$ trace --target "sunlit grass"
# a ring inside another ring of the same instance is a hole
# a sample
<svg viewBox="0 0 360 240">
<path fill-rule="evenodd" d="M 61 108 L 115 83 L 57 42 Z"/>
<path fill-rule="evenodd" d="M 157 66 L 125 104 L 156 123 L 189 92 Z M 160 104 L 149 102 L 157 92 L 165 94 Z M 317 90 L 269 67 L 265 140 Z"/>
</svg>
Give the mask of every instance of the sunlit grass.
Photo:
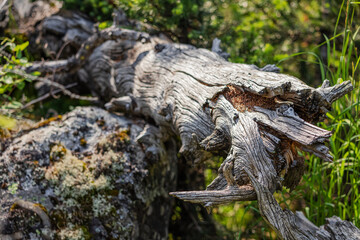
<svg viewBox="0 0 360 240">
<path fill-rule="evenodd" d="M 323 63 L 320 58 L 316 54 L 316 59 L 320 68 L 322 79 L 329 79 L 334 85 L 350 79 L 355 89 L 351 93 L 332 104 L 332 111 L 327 114 L 328 119 L 324 122 L 319 124 L 322 128 L 332 131 L 333 135 L 330 140 L 329 145 L 331 151 L 334 157 L 334 162 L 330 163 L 325 163 L 321 160 L 313 155 L 305 154 L 307 166 L 307 171 L 303 178 L 302 183 L 295 192 L 301 194 L 306 203 L 304 211 L 307 217 L 317 225 L 321 225 L 325 223 L 325 218 L 335 215 L 352 222 L 358 227 L 360 227 L 360 198 L 359 194 L 360 178 L 360 122 L 359 118 L 360 90 L 359 85 L 360 81 L 359 66 L 360 59 L 358 53 L 359 49 L 356 48 L 355 41 L 358 37 L 360 26 L 354 26 L 353 21 L 355 18 L 355 9 L 357 6 L 348 1 L 344 1 L 340 10 L 339 15 L 332 39 L 324 35 L 326 41 L 321 45 L 326 44 L 327 48 L 327 62 Z M 340 34 L 337 33 L 337 27 L 341 18 L 340 16 L 345 13 L 345 30 Z M 317 53 L 311 52 L 312 56 Z M 339 44 L 342 45 L 339 49 Z"/>
<path fill-rule="evenodd" d="M 360 75 L 359 71 L 360 63 L 359 50 L 354 42 L 359 38 L 360 26 L 356 26 L 353 21 L 357 18 L 355 10 L 360 6 L 350 1 L 343 1 L 334 31 L 333 36 L 324 36 L 324 42 L 307 52 L 296 53 L 278 62 L 279 66 L 287 61 L 294 60 L 297 56 L 307 54 L 313 58 L 312 64 L 318 64 L 322 80 L 328 79 L 333 85 L 350 79 L 355 89 L 346 96 L 333 103 L 332 109 L 327 115 L 327 119 L 318 125 L 332 132 L 333 134 L 328 145 L 334 158 L 333 163 L 325 163 L 316 156 L 305 153 L 300 153 L 306 158 L 307 170 L 300 184 L 295 191 L 290 193 L 285 188 L 282 192 L 274 194 L 281 206 L 294 210 L 302 210 L 308 219 L 319 226 L 325 223 L 325 219 L 334 215 L 352 222 L 360 228 L 360 134 L 359 108 L 360 102 Z M 213 212 L 214 218 L 232 231 L 238 233 L 233 239 L 246 239 L 253 237 L 260 239 L 275 239 L 276 235 L 270 228 L 265 225 L 258 212 L 256 202 L 246 202 L 217 207 Z M 327 61 L 323 62 L 318 53 L 319 48 L 324 45 L 327 47 Z M 340 21 L 345 21 L 345 28 L 340 31 L 337 29 Z"/>
</svg>

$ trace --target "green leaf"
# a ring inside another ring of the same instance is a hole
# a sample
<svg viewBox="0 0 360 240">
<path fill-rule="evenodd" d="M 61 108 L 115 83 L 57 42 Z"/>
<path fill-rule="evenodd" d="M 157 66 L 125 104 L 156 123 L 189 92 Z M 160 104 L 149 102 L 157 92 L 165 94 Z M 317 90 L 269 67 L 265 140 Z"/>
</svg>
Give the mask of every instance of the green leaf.
<svg viewBox="0 0 360 240">
<path fill-rule="evenodd" d="M 12 118 L 2 115 L 0 115 L 0 127 L 8 129 L 12 130 L 11 129 L 15 128 L 16 124 L 16 120 Z"/>
<path fill-rule="evenodd" d="M 101 22 L 99 25 L 99 29 L 102 30 L 107 28 L 111 26 L 112 24 L 112 22 L 110 21 L 103 21 L 105 22 Z"/>
<path fill-rule="evenodd" d="M 273 52 L 274 50 L 274 48 L 271 44 L 267 43 L 266 43 L 264 48 L 264 52 L 265 54 L 269 54 Z"/>
<path fill-rule="evenodd" d="M 4 45 L 5 43 L 10 42 L 16 40 L 14 38 L 12 39 L 7 38 L 9 37 L 5 37 L 1 43 L 0 44 L 0 45 Z"/>
<path fill-rule="evenodd" d="M 13 78 L 11 76 L 7 75 L 6 75 L 0 80 L 6 84 L 12 84 L 13 82 Z"/>
<path fill-rule="evenodd" d="M 41 74 L 42 73 L 38 71 L 34 71 L 36 72 L 31 73 L 31 75 L 36 76 L 40 76 Z"/>
<path fill-rule="evenodd" d="M 182 14 L 183 12 L 183 4 L 181 3 L 177 5 L 176 8 L 172 9 L 172 11 L 173 15 L 178 16 Z"/>
<path fill-rule="evenodd" d="M 7 89 L 7 85 L 3 86 L 0 86 L 0 94 L 2 95 L 6 90 Z"/>
<path fill-rule="evenodd" d="M 11 59 L 14 64 L 19 65 L 20 63 L 20 61 L 17 57 L 13 56 L 12 55 Z"/>
<path fill-rule="evenodd" d="M 13 50 L 14 52 L 23 51 L 26 49 L 29 44 L 28 40 L 27 42 L 25 42 L 19 45 L 16 45 Z"/>
<path fill-rule="evenodd" d="M 5 108 L 10 109 L 17 109 L 22 107 L 23 106 L 20 102 L 16 101 L 11 101 L 10 103 L 5 106 Z"/>
<path fill-rule="evenodd" d="M 20 90 L 24 89 L 25 85 L 26 84 L 22 81 L 21 81 L 16 84 L 18 85 L 16 85 L 19 90 Z"/>
</svg>

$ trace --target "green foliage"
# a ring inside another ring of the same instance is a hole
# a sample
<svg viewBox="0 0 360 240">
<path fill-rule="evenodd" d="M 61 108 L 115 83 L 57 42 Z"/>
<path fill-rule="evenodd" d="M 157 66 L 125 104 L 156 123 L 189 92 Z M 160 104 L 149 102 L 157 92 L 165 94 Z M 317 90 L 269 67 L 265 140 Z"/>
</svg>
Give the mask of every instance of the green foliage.
<svg viewBox="0 0 360 240">
<path fill-rule="evenodd" d="M 4 38 L 0 45 L 1 54 L 0 55 L 0 63 L 2 64 L 0 67 L 0 104 L 2 110 L 9 109 L 16 109 L 21 107 L 22 105 L 18 100 L 11 95 L 16 90 L 24 90 L 27 82 L 31 82 L 31 80 L 20 76 L 10 71 L 20 67 L 25 67 L 30 65 L 27 58 L 24 56 L 24 52 L 29 44 L 29 42 L 25 42 L 20 44 L 16 44 L 14 39 Z"/>
<path fill-rule="evenodd" d="M 73 0 L 63 0 L 65 8 L 83 11 L 99 21 L 111 20 L 111 14 L 115 8 L 122 8 L 129 18 L 139 20 L 153 26 L 160 32 L 164 33 L 173 40 L 192 44 L 199 47 L 211 47 L 212 40 L 216 37 L 221 39 L 226 51 L 231 54 L 231 62 L 244 62 L 261 66 L 274 63 L 296 52 L 303 52 L 316 46 L 323 41 L 323 34 L 330 34 L 336 23 L 336 18 L 341 2 L 335 1 L 323 4 L 315 0 L 306 0 L 302 1 L 268 0 L 239 1 L 235 0 L 156 0 L 152 1 L 142 0 L 123 0 L 105 1 L 87 0 L 83 1 Z M 319 74 L 314 71 L 314 67 L 307 63 L 313 59 L 307 55 L 302 55 L 300 58 L 301 64 L 291 63 L 282 66 L 286 72 L 296 73 L 296 75 L 308 83 L 312 83 L 313 79 L 320 78 Z M 101 27 L 106 27 L 109 23 L 103 23 Z M 343 23 L 338 25 L 343 29 Z M 340 17 L 344 17 L 343 13 Z"/>
<path fill-rule="evenodd" d="M 208 37 L 209 27 L 208 22 L 209 16 L 204 15 L 211 13 L 205 7 L 206 3 L 210 3 L 209 1 L 201 0 L 157 0 L 153 1 L 141 0 L 118 0 L 118 6 L 125 10 L 130 18 L 137 19 L 155 26 L 160 31 L 167 34 L 172 39 L 187 43 L 192 43 L 196 45 L 203 45 L 200 41 L 208 41 Z"/>
<path fill-rule="evenodd" d="M 292 53 L 302 51 L 321 42 L 322 33 L 331 32 L 331 23 L 335 24 L 334 17 L 336 17 L 338 3 L 334 3 L 325 7 L 315 0 L 297 1 L 273 0 L 261 1 L 263 0 L 246 1 L 222 0 L 199 0 L 195 1 L 183 0 L 158 0 L 154 1 L 138 0 L 118 0 L 117 5 L 124 9 L 129 17 L 152 24 L 175 40 L 192 44 L 203 47 L 210 47 L 212 40 L 216 37 L 221 39 L 226 49 L 231 55 L 231 61 L 251 63 L 263 66 L 268 63 L 274 63 Z"/>
<path fill-rule="evenodd" d="M 330 140 L 330 148 L 334 158 L 334 162 L 330 163 L 322 163 L 318 158 L 311 155 L 307 156 L 309 169 L 303 179 L 304 183 L 300 190 L 302 194 L 307 202 L 306 215 L 314 222 L 318 224 L 324 224 L 325 218 L 334 215 L 353 222 L 358 227 L 360 227 L 360 201 L 359 188 L 360 182 L 359 178 L 360 170 L 360 121 L 359 117 L 360 91 L 360 71 L 359 66 L 360 58 L 356 45 L 359 38 L 359 32 L 360 26 L 355 23 L 356 19 L 356 13 L 358 6 L 351 4 L 350 1 L 343 1 L 339 16 L 345 13 L 344 23 L 345 28 L 338 37 L 330 41 L 329 37 L 324 36 L 327 48 L 328 58 L 325 63 L 320 62 L 320 66 L 324 69 L 325 77 L 331 80 L 333 84 L 342 82 L 350 79 L 354 87 L 352 93 L 344 97 L 333 104 L 333 110 L 327 114 L 328 118 L 326 122 L 320 124 L 321 127 L 333 132 L 333 136 Z M 338 29 L 336 27 L 333 36 L 337 36 Z M 340 16 L 335 26 L 339 26 Z"/>
<path fill-rule="evenodd" d="M 58 0 L 63 2 L 63 7 L 66 9 L 78 10 L 84 13 L 85 13 L 94 19 L 98 21 L 103 21 L 112 19 L 112 13 L 114 9 L 114 5 L 112 1 L 102 0 L 81 0 L 83 1 L 75 0 Z"/>
<path fill-rule="evenodd" d="M 297 75 L 302 76 L 301 69 L 295 68 L 291 65 L 298 62 L 305 67 L 311 69 L 313 73 L 307 72 L 304 79 L 315 87 L 325 79 L 329 79 L 332 85 L 347 80 L 351 80 L 354 87 L 352 93 L 335 102 L 332 107 L 332 111 L 327 114 L 328 118 L 324 123 L 320 123 L 319 126 L 333 132 L 329 145 L 331 151 L 334 157 L 334 163 L 325 163 L 314 155 L 304 154 L 308 167 L 302 181 L 295 191 L 290 193 L 286 189 L 275 195 L 280 205 L 294 210 L 303 211 L 310 220 L 319 226 L 325 223 L 325 218 L 335 215 L 352 222 L 360 228 L 360 197 L 359 190 L 360 182 L 359 178 L 360 172 L 360 121 L 359 117 L 360 99 L 360 66 L 359 47 L 360 28 L 358 20 L 359 6 L 349 1 L 344 1 L 336 3 L 338 14 L 329 20 L 329 26 L 334 28 L 331 32 L 327 29 L 322 28 L 322 41 L 318 42 L 317 29 L 313 27 L 322 25 L 314 18 L 310 18 L 307 25 L 294 27 L 294 31 L 300 31 L 308 26 L 313 33 L 309 38 L 309 42 L 300 42 L 287 36 L 281 43 L 271 37 L 271 24 L 256 24 L 252 27 L 250 20 L 247 31 L 245 25 L 238 27 L 243 36 L 250 35 L 253 28 L 259 27 L 252 41 L 259 42 L 255 45 L 263 46 L 262 52 L 254 46 L 254 50 L 248 51 L 245 57 L 239 53 L 239 57 L 232 57 L 232 61 L 260 63 L 257 60 L 268 62 L 272 59 L 278 66 L 288 70 L 293 75 L 300 70 Z M 259 220 L 256 211 L 256 203 L 243 203 L 243 208 L 234 212 L 235 205 L 215 207 L 214 217 L 228 229 L 239 233 L 238 239 L 250 237 L 272 239 L 271 230 Z M 307 10 L 314 12 L 319 11 L 319 5 L 306 0 Z M 210 170 L 206 172 L 208 184 L 216 176 L 214 171 Z M 278 1 L 272 1 L 281 4 L 274 9 L 263 11 L 274 11 L 278 8 L 286 8 L 286 4 L 282 4 Z M 261 14 L 253 14 L 249 12 L 248 16 L 264 18 Z M 270 28 L 263 33 L 268 36 L 262 36 L 260 29 L 265 29 L 265 25 Z M 239 38 L 241 42 L 233 43 L 234 47 L 229 49 L 235 49 L 236 44 L 241 44 L 245 42 Z M 326 6 L 330 11 L 334 11 L 336 7 Z M 278 23 L 283 21 L 282 16 L 276 18 Z M 242 217 L 247 218 L 248 221 L 238 221 Z M 280 45 L 283 55 L 278 54 Z M 249 228 L 256 232 L 246 232 Z M 284 32 L 289 29 L 283 25 Z M 247 2 L 249 6 L 255 2 Z M 269 43 L 263 40 L 269 38 Z M 314 81 L 318 77 L 321 81 Z M 289 11 L 302 11 L 298 9 Z M 238 9 L 234 13 L 239 14 Z"/>
<path fill-rule="evenodd" d="M 99 24 L 99 29 L 102 30 L 107 28 L 111 26 L 112 26 L 113 22 L 111 21 L 104 21 L 100 23 Z"/>
</svg>

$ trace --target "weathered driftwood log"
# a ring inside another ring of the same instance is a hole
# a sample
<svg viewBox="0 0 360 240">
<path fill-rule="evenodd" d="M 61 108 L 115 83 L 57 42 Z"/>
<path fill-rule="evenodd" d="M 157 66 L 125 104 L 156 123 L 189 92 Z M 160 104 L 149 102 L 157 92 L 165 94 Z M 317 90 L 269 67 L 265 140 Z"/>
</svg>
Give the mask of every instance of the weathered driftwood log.
<svg viewBox="0 0 360 240">
<path fill-rule="evenodd" d="M 20 133 L 12 139 L 10 144 L 0 155 L 0 239 L 163 239 L 167 239 L 172 199 L 167 193 L 175 189 L 176 181 L 177 154 L 176 143 L 173 139 L 163 142 L 159 128 L 147 123 L 140 119 L 136 120 L 114 115 L 95 107 L 78 108 L 67 114 L 52 121 L 46 120 L 37 124 L 25 132 Z"/>
<path fill-rule="evenodd" d="M 331 156 L 325 144 L 332 133 L 313 125 L 324 117 L 325 113 L 331 108 L 331 103 L 353 89 L 350 80 L 331 87 L 326 80 L 322 87 L 316 89 L 308 86 L 296 78 L 283 74 L 275 73 L 272 67 L 261 69 L 250 65 L 229 63 L 216 53 L 203 49 L 198 49 L 189 45 L 170 43 L 156 37 L 150 37 L 141 33 L 112 27 L 96 33 L 85 42 L 75 56 L 65 60 L 35 64 L 26 71 L 35 70 L 45 72 L 60 72 L 78 70 L 79 78 L 91 88 L 92 92 L 105 101 L 112 100 L 104 106 L 113 111 L 117 110 L 151 119 L 161 128 L 164 136 L 180 136 L 182 144 L 180 152 L 196 162 L 206 159 L 208 153 L 226 152 L 227 157 L 219 169 L 219 176 L 203 191 L 174 192 L 170 194 L 186 201 L 197 202 L 208 206 L 241 200 L 258 200 L 262 215 L 278 233 L 280 237 L 287 239 L 322 239 L 342 239 L 337 234 L 336 223 L 347 229 L 345 237 L 352 239 L 359 237 L 359 231 L 350 223 L 333 218 L 320 232 L 312 231 L 317 228 L 305 220 L 303 216 L 290 213 L 282 210 L 272 196 L 272 193 L 283 186 L 293 189 L 300 181 L 304 167 L 302 158 L 296 154 L 299 149 L 313 153 L 326 161 L 331 161 Z M 97 47 L 105 40 L 117 40 L 107 42 Z"/>
</svg>

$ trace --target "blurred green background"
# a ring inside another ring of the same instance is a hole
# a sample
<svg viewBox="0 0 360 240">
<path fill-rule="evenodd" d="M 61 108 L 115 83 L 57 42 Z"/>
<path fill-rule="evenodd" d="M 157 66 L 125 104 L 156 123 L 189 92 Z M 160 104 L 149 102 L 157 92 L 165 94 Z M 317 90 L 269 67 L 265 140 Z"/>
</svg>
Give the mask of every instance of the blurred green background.
<svg viewBox="0 0 360 240">
<path fill-rule="evenodd" d="M 291 193 L 287 189 L 275 194 L 281 206 L 304 212 L 311 221 L 318 225 L 325 224 L 325 218 L 335 215 L 352 222 L 360 228 L 360 197 L 359 193 L 360 173 L 360 160 L 359 81 L 360 11 L 360 2 L 332 0 L 254 0 L 250 1 L 234 0 L 76 0 L 64 0 L 63 9 L 79 10 L 87 14 L 94 20 L 105 26 L 111 23 L 113 10 L 120 8 L 131 18 L 153 26 L 156 32 L 163 33 L 175 42 L 189 43 L 198 47 L 211 48 L 212 40 L 216 37 L 222 40 L 222 48 L 231 55 L 229 61 L 242 63 L 255 64 L 261 67 L 267 64 L 275 64 L 285 73 L 296 76 L 313 87 L 319 87 L 324 79 L 329 79 L 332 84 L 339 83 L 346 80 L 351 80 L 355 88 L 352 93 L 336 102 L 326 121 L 318 125 L 333 132 L 333 136 L 329 144 L 334 158 L 334 163 L 324 163 L 314 156 L 303 153 L 306 160 L 307 170 L 299 186 Z M 176 201 L 172 216 L 169 239 L 276 239 L 276 235 L 261 218 L 255 202 L 244 202 L 213 208 L 210 215 L 217 221 L 212 221 L 204 208 Z M 21 104 L 20 99 L 24 92 L 30 97 L 36 93 L 30 90 L 24 91 L 25 79 L 13 77 L 12 81 L 1 76 L 0 84 L 2 110 L 8 104 Z M 74 106 L 88 103 L 65 98 L 48 100 L 41 105 L 36 105 L 32 112 L 27 114 L 36 118 L 47 115 L 49 109 L 55 109 L 59 113 L 67 112 Z M 217 169 L 222 159 L 218 158 L 194 168 L 194 174 L 201 175 L 193 188 L 202 189 L 215 178 Z M 17 57 L 17 62 L 9 63 L 6 59 L 2 59 L 2 64 L 27 64 L 33 57 L 26 55 L 26 46 L 22 45 L 27 39 L 16 39 L 7 51 L 13 51 Z M 180 176 L 179 184 L 189 187 L 185 182 L 190 176 Z"/>
</svg>

